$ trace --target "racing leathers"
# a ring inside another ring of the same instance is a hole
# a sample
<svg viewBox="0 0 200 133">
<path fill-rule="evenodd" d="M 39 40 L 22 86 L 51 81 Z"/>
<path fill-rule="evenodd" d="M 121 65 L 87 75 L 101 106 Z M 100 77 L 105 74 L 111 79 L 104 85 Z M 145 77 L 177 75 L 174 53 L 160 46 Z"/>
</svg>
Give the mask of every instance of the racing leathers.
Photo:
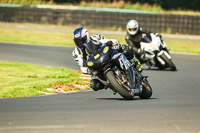
<svg viewBox="0 0 200 133">
<path fill-rule="evenodd" d="M 140 42 L 143 42 L 144 41 L 143 38 L 146 34 L 151 33 L 150 31 L 140 28 L 139 28 L 138 32 L 134 35 L 130 35 L 127 31 L 127 33 L 125 37 L 126 43 L 127 43 L 129 47 L 131 47 L 136 56 L 136 58 L 140 59 L 140 58 L 143 53 L 143 51 L 144 50 L 140 49 Z"/>
</svg>

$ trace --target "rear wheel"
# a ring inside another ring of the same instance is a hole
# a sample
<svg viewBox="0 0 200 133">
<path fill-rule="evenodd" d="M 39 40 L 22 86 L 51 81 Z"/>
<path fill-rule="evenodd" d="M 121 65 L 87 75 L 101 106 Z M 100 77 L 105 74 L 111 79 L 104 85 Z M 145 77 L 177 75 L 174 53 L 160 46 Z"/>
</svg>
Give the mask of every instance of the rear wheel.
<svg viewBox="0 0 200 133">
<path fill-rule="evenodd" d="M 106 74 L 108 81 L 109 79 L 110 87 L 118 92 L 124 99 L 128 100 L 132 100 L 134 97 L 134 96 L 133 92 L 129 92 L 127 89 L 128 86 L 122 82 L 122 78 L 121 80 L 117 75 L 115 75 L 113 71 L 110 71 Z"/>
</svg>

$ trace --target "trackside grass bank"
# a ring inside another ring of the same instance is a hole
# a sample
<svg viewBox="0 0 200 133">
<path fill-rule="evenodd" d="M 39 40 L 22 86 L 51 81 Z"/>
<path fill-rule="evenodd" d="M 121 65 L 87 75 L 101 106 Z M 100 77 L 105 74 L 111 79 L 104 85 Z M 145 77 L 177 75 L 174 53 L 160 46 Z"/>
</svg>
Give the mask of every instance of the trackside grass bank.
<svg viewBox="0 0 200 133">
<path fill-rule="evenodd" d="M 5 23 L 0 22 L 0 42 L 20 43 L 42 45 L 47 45 L 68 46 L 74 46 L 73 37 L 72 33 L 75 28 L 79 27 L 81 26 L 67 26 L 49 25 L 29 24 L 6 23 Z M 193 53 L 200 54 L 200 41 L 184 40 L 171 40 L 173 39 L 168 40 L 164 38 L 164 40 L 168 46 L 171 50 L 170 52 L 176 52 Z M 107 34 L 101 34 L 108 38 L 118 39 L 121 44 L 125 44 L 125 35 L 121 35 L 113 34 L 109 31 L 111 33 Z M 99 33 L 107 29 L 96 29 L 96 31 L 91 35 Z M 94 31 L 95 29 L 91 29 L 89 26 L 88 28 L 89 31 Z M 113 33 L 115 32 L 114 30 Z"/>
<path fill-rule="evenodd" d="M 10 62 L 0 61 L 0 98 L 17 97 L 34 96 L 41 95 L 45 95 L 42 93 L 37 92 L 39 91 L 43 91 L 47 89 L 47 88 L 51 88 L 56 89 L 57 84 L 58 85 L 65 85 L 64 91 L 79 91 L 79 88 L 69 88 L 66 86 L 70 86 L 74 84 L 80 84 L 83 79 L 81 79 L 78 71 L 71 70 L 64 68 L 47 67 L 45 66 L 35 65 L 22 63 L 18 63 Z M 90 88 L 85 88 L 88 89 Z"/>
<path fill-rule="evenodd" d="M 54 32 L 36 31 L 27 30 L 13 29 L 0 29 L 0 41 L 5 42 L 23 43 L 30 44 L 38 44 L 49 45 L 66 46 L 72 46 L 73 42 L 72 35 L 72 33 L 62 33 Z"/>
<path fill-rule="evenodd" d="M 191 53 L 200 54 L 200 42 L 194 41 L 192 41 L 192 42 L 188 40 L 189 41 L 182 40 L 184 41 L 174 40 L 164 40 L 169 48 L 170 48 L 170 52 L 174 52 L 185 53 Z"/>
</svg>

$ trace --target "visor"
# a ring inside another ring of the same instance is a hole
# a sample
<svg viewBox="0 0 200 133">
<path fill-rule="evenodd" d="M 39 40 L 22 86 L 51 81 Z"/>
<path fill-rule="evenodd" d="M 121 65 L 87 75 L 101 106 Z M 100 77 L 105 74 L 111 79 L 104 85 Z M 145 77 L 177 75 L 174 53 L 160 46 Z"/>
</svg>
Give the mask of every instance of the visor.
<svg viewBox="0 0 200 133">
<path fill-rule="evenodd" d="M 74 39 L 75 44 L 80 48 L 84 46 L 85 40 L 86 39 Z"/>
<path fill-rule="evenodd" d="M 132 32 L 136 31 L 138 29 L 136 28 L 129 28 L 129 31 Z"/>
</svg>

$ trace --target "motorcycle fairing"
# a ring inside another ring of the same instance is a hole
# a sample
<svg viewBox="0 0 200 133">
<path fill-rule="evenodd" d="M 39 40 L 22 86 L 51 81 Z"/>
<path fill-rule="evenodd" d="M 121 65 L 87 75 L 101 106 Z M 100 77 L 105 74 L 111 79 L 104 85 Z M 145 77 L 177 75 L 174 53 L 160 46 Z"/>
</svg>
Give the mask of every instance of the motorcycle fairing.
<svg viewBox="0 0 200 133">
<path fill-rule="evenodd" d="M 112 59 L 117 65 L 118 63 L 118 67 L 119 65 L 121 69 L 125 71 L 129 82 L 130 87 L 133 89 L 135 88 L 135 78 L 134 71 L 131 66 L 131 64 L 126 57 L 126 55 L 125 57 L 122 53 L 118 53 L 112 56 Z"/>
<path fill-rule="evenodd" d="M 104 46 L 102 47 L 96 52 L 90 56 L 87 60 L 87 65 L 89 69 L 97 70 L 103 65 L 109 61 L 110 61 L 111 53 L 112 55 L 112 50 L 108 50 L 111 48 L 107 46 Z M 91 64 L 93 65 L 90 65 Z"/>
<path fill-rule="evenodd" d="M 108 48 L 109 47 L 105 45 L 102 47 L 96 52 L 90 56 L 87 60 L 87 64 L 88 68 L 93 70 L 97 70 L 103 67 L 104 69 L 105 67 L 104 74 L 107 70 L 107 66 L 103 64 L 106 64 L 110 66 L 110 64 L 115 64 L 121 68 L 121 69 L 125 71 L 127 76 L 130 87 L 133 88 L 135 87 L 135 79 L 134 72 L 131 66 L 131 64 L 123 54 L 118 52 L 118 51 L 111 49 L 110 47 Z M 111 63 L 108 63 L 109 62 Z"/>
<path fill-rule="evenodd" d="M 141 48 L 142 49 L 144 49 L 146 51 L 154 51 L 159 50 L 160 44 L 161 46 L 161 41 L 160 37 L 156 37 L 155 34 L 151 33 L 152 34 L 148 34 L 150 35 L 145 38 L 148 40 L 148 39 L 147 38 L 150 37 L 152 38 L 150 39 L 149 40 L 150 41 L 140 42 Z M 163 45 L 164 47 L 164 44 Z"/>
<path fill-rule="evenodd" d="M 127 59 L 122 53 L 118 53 L 114 55 L 113 54 L 112 61 L 113 59 L 115 63 L 120 64 L 118 65 L 122 68 L 120 69 L 126 70 L 130 69 L 128 68 L 131 67 L 131 64 Z"/>
</svg>

